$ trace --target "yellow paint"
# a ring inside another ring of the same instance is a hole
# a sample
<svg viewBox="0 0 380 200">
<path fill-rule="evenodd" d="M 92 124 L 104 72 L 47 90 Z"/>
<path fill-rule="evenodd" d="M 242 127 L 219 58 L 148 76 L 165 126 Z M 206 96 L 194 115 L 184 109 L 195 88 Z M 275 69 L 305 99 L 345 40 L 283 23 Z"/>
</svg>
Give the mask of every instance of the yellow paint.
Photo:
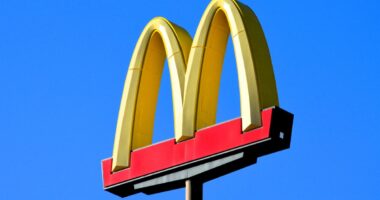
<svg viewBox="0 0 380 200">
<path fill-rule="evenodd" d="M 152 19 L 145 28 L 138 41 L 133 54 L 126 79 L 120 107 L 117 126 L 113 154 L 113 171 L 120 170 L 129 166 L 129 157 L 131 150 L 151 144 L 154 121 L 155 110 L 160 82 L 161 75 L 164 64 L 165 56 L 168 61 L 172 87 L 174 113 L 175 119 L 181 118 L 182 114 L 182 104 L 186 62 L 187 60 L 192 40 L 186 31 L 163 18 L 160 17 Z M 174 126 L 178 127 L 178 121 L 176 121 Z"/>
<path fill-rule="evenodd" d="M 129 167 L 130 152 L 137 148 L 152 144 L 153 126 L 160 80 L 165 59 L 167 59 L 171 78 L 174 116 L 175 137 L 177 142 L 192 138 L 196 130 L 215 124 L 220 77 L 228 38 L 231 34 L 234 48 L 239 79 L 239 83 L 242 124 L 242 130 L 247 131 L 261 126 L 261 110 L 268 107 L 278 105 L 277 91 L 269 52 L 264 35 L 258 20 L 250 8 L 239 2 L 232 0 L 212 0 L 202 17 L 193 41 L 187 32 L 183 29 L 163 18 L 155 18 L 146 26 L 139 39 L 132 57 L 125 83 L 118 119 L 113 154 L 113 172 Z"/>
</svg>

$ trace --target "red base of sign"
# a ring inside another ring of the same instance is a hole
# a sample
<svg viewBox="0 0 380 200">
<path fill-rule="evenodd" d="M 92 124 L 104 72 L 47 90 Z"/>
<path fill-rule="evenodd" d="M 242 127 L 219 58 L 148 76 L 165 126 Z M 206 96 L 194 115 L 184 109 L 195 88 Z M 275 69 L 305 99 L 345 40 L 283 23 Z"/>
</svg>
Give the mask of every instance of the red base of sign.
<svg viewBox="0 0 380 200">
<path fill-rule="evenodd" d="M 293 120 L 293 115 L 279 108 L 275 107 L 262 111 L 262 120 L 263 126 L 248 132 L 241 133 L 241 119 L 236 119 L 216 125 L 197 131 L 194 138 L 178 143 L 173 139 L 152 145 L 136 150 L 131 153 L 131 160 L 129 168 L 113 173 L 111 172 L 112 162 L 112 158 L 107 159 L 102 161 L 103 175 L 103 184 L 105 189 L 120 196 L 127 196 L 139 192 L 152 193 L 184 186 L 184 182 L 180 181 L 184 173 L 189 174 L 187 170 L 198 171 L 199 173 L 194 173 L 195 178 L 202 181 L 206 181 L 236 170 L 256 162 L 257 157 L 277 151 L 288 148 L 290 144 L 291 132 Z M 173 179 L 173 181 L 163 181 L 163 180 Z M 209 163 L 206 168 L 204 164 Z M 208 166 L 216 166 L 213 168 Z"/>
</svg>

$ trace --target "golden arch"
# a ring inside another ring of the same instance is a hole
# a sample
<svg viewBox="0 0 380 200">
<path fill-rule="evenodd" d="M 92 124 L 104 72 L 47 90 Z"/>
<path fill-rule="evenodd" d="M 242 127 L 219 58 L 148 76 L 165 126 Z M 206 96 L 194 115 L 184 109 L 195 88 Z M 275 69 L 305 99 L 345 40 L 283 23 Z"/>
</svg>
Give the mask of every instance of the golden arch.
<svg viewBox="0 0 380 200">
<path fill-rule="evenodd" d="M 152 136 L 155 110 L 161 74 L 166 54 L 171 78 L 175 126 L 175 137 L 177 142 L 192 138 L 196 130 L 211 125 L 215 123 L 220 76 L 228 37 L 231 33 L 236 58 L 239 81 L 240 98 L 241 102 L 242 130 L 247 131 L 261 126 L 261 110 L 265 108 L 279 104 L 274 76 L 269 52 L 264 35 L 258 20 L 250 8 L 239 2 L 232 0 L 213 0 L 205 10 L 193 41 L 186 31 L 163 18 L 155 18 L 146 26 L 139 39 L 132 57 L 124 88 L 118 119 L 113 154 L 112 170 L 117 171 L 129 167 L 130 152 L 135 149 L 152 143 Z"/>
</svg>

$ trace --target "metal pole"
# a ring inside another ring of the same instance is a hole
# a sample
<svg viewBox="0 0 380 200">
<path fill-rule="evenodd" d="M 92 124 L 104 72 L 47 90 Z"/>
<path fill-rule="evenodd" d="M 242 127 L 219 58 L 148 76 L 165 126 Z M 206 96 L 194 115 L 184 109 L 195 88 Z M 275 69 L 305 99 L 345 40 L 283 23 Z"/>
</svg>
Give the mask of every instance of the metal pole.
<svg viewBox="0 0 380 200">
<path fill-rule="evenodd" d="M 203 198 L 203 183 L 188 179 L 188 180 L 185 181 L 186 189 L 186 200 L 202 200 Z"/>
</svg>

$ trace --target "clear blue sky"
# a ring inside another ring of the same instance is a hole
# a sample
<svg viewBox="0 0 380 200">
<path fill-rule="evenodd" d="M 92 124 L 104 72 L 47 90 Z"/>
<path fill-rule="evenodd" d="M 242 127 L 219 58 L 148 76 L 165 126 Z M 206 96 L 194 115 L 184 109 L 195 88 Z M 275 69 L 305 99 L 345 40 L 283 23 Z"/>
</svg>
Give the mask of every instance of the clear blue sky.
<svg viewBox="0 0 380 200">
<path fill-rule="evenodd" d="M 203 12 L 209 0 L 184 1 L 180 0 L 153 1 L 149 0 L 129 1 L 75 1 L 71 0 L 43 1 L 3 1 L 0 6 L 0 199 L 120 199 L 102 189 L 102 182 L 100 160 L 111 156 L 117 117 L 124 80 L 134 46 L 145 24 L 154 16 L 164 16 L 185 28 L 193 35 Z M 379 127 L 380 99 L 379 89 L 380 59 L 380 7 L 378 1 L 327 0 L 303 1 L 244 0 L 257 14 L 264 29 L 270 49 L 278 87 L 281 107 L 295 114 L 292 145 L 291 149 L 260 158 L 257 164 L 204 184 L 205 199 L 284 199 L 288 200 L 301 199 L 379 199 L 380 163 Z M 235 63 L 232 47 L 230 44 L 225 60 L 218 112 L 218 122 L 239 117 L 239 99 Z M 159 99 L 155 132 L 154 140 L 158 141 L 173 137 L 172 107 L 168 72 L 165 68 Z M 184 199 L 184 190 L 180 189 L 150 196 L 139 194 L 126 199 Z"/>
</svg>

